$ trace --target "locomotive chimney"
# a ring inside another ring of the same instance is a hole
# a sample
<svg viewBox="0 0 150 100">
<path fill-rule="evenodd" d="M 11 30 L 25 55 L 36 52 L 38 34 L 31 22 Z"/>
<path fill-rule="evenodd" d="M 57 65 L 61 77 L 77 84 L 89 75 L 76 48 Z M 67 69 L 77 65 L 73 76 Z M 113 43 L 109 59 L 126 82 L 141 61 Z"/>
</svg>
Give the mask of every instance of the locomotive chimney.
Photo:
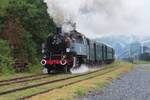
<svg viewBox="0 0 150 100">
<path fill-rule="evenodd" d="M 62 28 L 61 27 L 57 27 L 56 29 L 56 33 L 59 34 L 62 32 Z"/>
<path fill-rule="evenodd" d="M 73 30 L 74 32 L 76 29 L 76 23 L 74 23 L 72 24 Z"/>
</svg>

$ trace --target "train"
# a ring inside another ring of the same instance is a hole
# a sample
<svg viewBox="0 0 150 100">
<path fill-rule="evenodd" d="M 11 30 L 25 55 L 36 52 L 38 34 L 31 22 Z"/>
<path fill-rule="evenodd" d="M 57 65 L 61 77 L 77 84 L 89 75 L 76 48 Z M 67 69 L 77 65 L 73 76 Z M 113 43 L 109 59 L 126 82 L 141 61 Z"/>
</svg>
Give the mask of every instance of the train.
<svg viewBox="0 0 150 100">
<path fill-rule="evenodd" d="M 47 71 L 49 74 L 54 72 L 61 71 L 70 72 L 70 69 L 75 69 L 80 68 L 81 64 L 85 64 L 93 66 L 94 65 L 110 64 L 110 63 L 114 62 L 115 58 L 115 52 L 113 48 L 112 47 L 100 42 L 95 41 L 88 38 L 86 36 L 79 32 L 75 30 L 75 29 L 67 33 L 62 32 L 61 29 L 62 28 L 57 28 L 57 30 L 56 34 L 52 35 L 49 35 L 45 43 L 43 44 L 42 49 L 43 57 L 41 61 L 41 63 Z"/>
</svg>

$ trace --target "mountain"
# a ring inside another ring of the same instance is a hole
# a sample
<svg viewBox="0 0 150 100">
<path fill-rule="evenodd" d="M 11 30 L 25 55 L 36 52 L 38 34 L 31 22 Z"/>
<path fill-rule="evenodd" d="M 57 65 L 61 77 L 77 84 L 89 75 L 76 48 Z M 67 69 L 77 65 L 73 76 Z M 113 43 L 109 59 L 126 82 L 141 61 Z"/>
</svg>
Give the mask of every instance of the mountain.
<svg viewBox="0 0 150 100">
<path fill-rule="evenodd" d="M 113 36 L 114 35 L 110 35 L 108 36 L 104 36 L 100 38 L 97 38 L 96 40 L 104 43 L 110 45 L 115 49 L 117 59 L 118 58 L 127 58 L 129 55 L 129 49 L 131 49 L 131 46 L 132 44 L 141 43 L 141 41 L 148 41 L 148 43 L 143 44 L 146 45 L 150 45 L 150 41 L 147 40 L 150 40 L 150 37 L 146 37 L 141 40 L 140 37 L 138 37 L 134 35 L 127 36 L 123 35 Z M 134 48 L 136 48 L 135 46 Z"/>
</svg>

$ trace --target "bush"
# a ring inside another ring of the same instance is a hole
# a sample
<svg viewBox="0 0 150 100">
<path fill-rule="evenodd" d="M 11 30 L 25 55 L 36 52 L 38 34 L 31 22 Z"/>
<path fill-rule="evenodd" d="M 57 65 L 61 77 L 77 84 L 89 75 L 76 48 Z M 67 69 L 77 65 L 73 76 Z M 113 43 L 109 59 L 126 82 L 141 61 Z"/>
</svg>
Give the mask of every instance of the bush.
<svg viewBox="0 0 150 100">
<path fill-rule="evenodd" d="M 29 63 L 28 66 L 30 74 L 31 73 L 37 73 L 35 74 L 41 73 L 43 68 L 40 63 L 36 63 L 36 64 Z"/>
<path fill-rule="evenodd" d="M 9 47 L 9 43 L 5 40 L 0 39 L 0 45 L 1 43 L 0 48 L 1 48 L 0 53 L 0 73 L 5 74 L 11 74 L 15 73 L 15 71 L 12 66 L 15 61 L 11 56 L 11 48 Z"/>
</svg>

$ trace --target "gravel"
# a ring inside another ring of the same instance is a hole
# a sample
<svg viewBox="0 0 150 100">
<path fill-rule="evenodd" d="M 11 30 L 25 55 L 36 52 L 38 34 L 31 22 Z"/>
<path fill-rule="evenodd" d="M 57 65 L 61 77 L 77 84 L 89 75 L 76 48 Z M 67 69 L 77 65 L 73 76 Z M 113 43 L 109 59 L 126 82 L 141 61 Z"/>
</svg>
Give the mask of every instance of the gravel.
<svg viewBox="0 0 150 100">
<path fill-rule="evenodd" d="M 150 100 L 150 65 L 146 64 L 144 65 L 136 65 L 134 69 L 131 72 L 124 74 L 118 79 L 113 80 L 111 84 L 104 88 L 103 91 L 96 91 L 88 93 L 87 95 L 83 97 L 80 97 L 77 99 L 82 100 Z"/>
</svg>

